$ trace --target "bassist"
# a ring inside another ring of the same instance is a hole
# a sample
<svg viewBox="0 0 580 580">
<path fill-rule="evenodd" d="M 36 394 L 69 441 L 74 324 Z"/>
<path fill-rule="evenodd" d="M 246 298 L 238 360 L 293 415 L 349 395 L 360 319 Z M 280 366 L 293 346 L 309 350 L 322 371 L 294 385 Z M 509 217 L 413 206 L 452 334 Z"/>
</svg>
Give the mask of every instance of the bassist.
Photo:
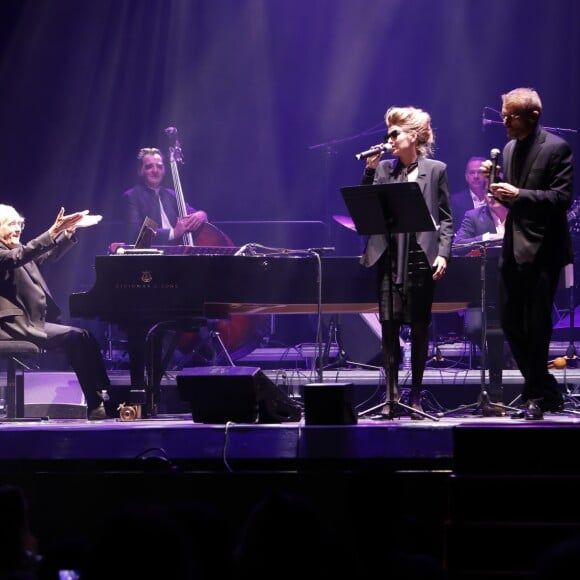
<svg viewBox="0 0 580 580">
<path fill-rule="evenodd" d="M 133 244 L 146 217 L 155 221 L 159 226 L 154 240 L 155 245 L 180 245 L 184 243 L 184 237 L 187 233 L 197 240 L 205 226 L 209 226 L 206 212 L 186 206 L 188 214 L 183 214 L 180 210 L 175 190 L 163 186 L 162 183 L 166 173 L 163 154 L 156 148 L 142 148 L 137 155 L 139 183 L 122 194 L 122 214 L 125 225 L 124 243 Z M 140 320 L 133 320 L 121 326 L 121 330 L 126 334 L 129 360 L 131 386 L 133 390 L 147 391 L 149 386 L 158 391 L 164 371 L 162 340 L 158 336 L 152 335 L 150 357 L 146 356 L 146 337 L 154 321 Z M 158 413 L 154 406 L 149 404 L 144 413 L 153 416 Z"/>
<path fill-rule="evenodd" d="M 187 213 L 181 217 L 176 192 L 162 185 L 166 173 L 163 155 L 159 149 L 153 148 L 142 148 L 137 155 L 139 183 L 123 193 L 122 198 L 124 221 L 126 228 L 125 242 L 131 244 L 136 240 L 140 229 L 145 217 L 149 217 L 159 225 L 155 239 L 155 245 L 184 244 L 183 237 L 187 232 L 193 234 L 194 239 L 202 227 L 208 220 L 206 211 L 198 210 L 186 205 Z"/>
</svg>

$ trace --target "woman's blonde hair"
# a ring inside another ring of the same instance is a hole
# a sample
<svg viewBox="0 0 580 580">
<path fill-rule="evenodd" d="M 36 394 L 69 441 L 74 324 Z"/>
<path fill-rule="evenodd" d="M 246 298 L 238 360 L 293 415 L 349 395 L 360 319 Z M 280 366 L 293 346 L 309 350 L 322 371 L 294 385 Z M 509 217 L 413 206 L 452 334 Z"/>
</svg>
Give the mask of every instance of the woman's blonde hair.
<svg viewBox="0 0 580 580">
<path fill-rule="evenodd" d="M 428 112 L 421 109 L 408 106 L 410 107 L 390 107 L 385 114 L 385 119 L 387 126 L 395 125 L 400 127 L 404 131 L 414 131 L 417 135 L 417 139 L 416 146 L 419 156 L 427 157 L 433 154 L 434 148 L 435 138 L 433 130 L 431 126 L 431 118 Z"/>
</svg>

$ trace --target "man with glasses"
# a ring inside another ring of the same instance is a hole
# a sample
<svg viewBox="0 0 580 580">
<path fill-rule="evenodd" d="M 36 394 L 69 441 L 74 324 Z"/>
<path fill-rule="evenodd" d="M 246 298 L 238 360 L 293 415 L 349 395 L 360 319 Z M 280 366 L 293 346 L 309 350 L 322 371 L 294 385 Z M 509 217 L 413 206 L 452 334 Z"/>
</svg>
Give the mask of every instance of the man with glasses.
<svg viewBox="0 0 580 580">
<path fill-rule="evenodd" d="M 557 380 L 547 369 L 550 342 L 553 329 L 552 313 L 553 303 L 562 268 L 574 260 L 567 216 L 573 195 L 573 156 L 571 148 L 566 141 L 544 129 L 539 123 L 542 112 L 542 104 L 538 93 L 532 88 L 516 88 L 502 96 L 501 116 L 509 139 L 503 150 L 503 175 L 497 183 L 492 176 L 489 193 L 509 209 L 499 263 L 499 300 L 501 325 L 515 360 L 524 380 L 521 396 L 523 409 L 513 414 L 512 418 L 543 419 L 543 412 L 557 412 L 563 408 L 563 396 Z M 492 166 L 491 159 L 482 163 L 482 170 L 489 178 Z"/>
<path fill-rule="evenodd" d="M 195 234 L 208 220 L 206 212 L 186 205 L 187 215 L 181 217 L 175 190 L 164 186 L 163 183 L 166 172 L 163 155 L 158 148 L 141 148 L 137 155 L 137 167 L 138 183 L 122 194 L 121 202 L 126 231 L 125 242 L 131 244 L 135 242 L 146 217 L 152 219 L 157 225 L 154 243 L 159 246 L 183 244 L 183 235 L 190 231 L 195 238 Z M 145 321 L 135 321 L 120 328 L 126 334 L 129 359 L 131 386 L 136 390 L 143 390 L 150 381 L 156 388 L 160 384 L 164 371 L 162 360 L 163 341 L 157 334 L 152 337 L 150 367 L 146 373 L 146 338 L 151 325 Z M 155 414 L 156 409 L 150 409 L 148 413 Z"/>
<path fill-rule="evenodd" d="M 87 403 L 88 420 L 107 419 L 104 403 L 104 391 L 109 390 L 110 384 L 98 342 L 88 330 L 60 324 L 60 310 L 51 295 L 40 270 L 42 264 L 57 260 L 77 242 L 75 232 L 77 228 L 95 224 L 99 221 L 81 211 L 66 216 L 62 207 L 53 225 L 46 231 L 23 244 L 20 239 L 24 226 L 24 219 L 12 206 L 0 204 L 0 339 L 28 340 L 44 350 L 61 349 L 66 353 L 69 363 L 75 372 Z"/>
</svg>

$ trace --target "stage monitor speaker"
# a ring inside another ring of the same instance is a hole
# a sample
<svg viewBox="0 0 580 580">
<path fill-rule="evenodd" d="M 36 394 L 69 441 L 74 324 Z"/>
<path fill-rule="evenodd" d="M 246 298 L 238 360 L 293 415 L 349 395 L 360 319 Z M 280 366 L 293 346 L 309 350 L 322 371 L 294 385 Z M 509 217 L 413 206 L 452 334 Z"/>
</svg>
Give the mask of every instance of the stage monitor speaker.
<svg viewBox="0 0 580 580">
<path fill-rule="evenodd" d="M 49 417 L 53 419 L 87 419 L 87 409 L 84 395 L 74 372 L 53 372 L 27 371 L 17 377 L 17 381 L 22 381 L 22 385 L 24 405 L 24 417 Z"/>
<path fill-rule="evenodd" d="M 352 425 L 357 424 L 357 417 L 354 404 L 354 383 L 312 383 L 304 386 L 304 401 L 305 425 Z"/>
<path fill-rule="evenodd" d="M 277 423 L 301 420 L 301 407 L 273 383 L 258 367 L 240 366 L 210 366 L 185 368 L 176 378 L 177 386 L 181 399 L 190 403 L 193 421 L 197 423 L 224 423 L 228 422 L 247 423 Z"/>
</svg>

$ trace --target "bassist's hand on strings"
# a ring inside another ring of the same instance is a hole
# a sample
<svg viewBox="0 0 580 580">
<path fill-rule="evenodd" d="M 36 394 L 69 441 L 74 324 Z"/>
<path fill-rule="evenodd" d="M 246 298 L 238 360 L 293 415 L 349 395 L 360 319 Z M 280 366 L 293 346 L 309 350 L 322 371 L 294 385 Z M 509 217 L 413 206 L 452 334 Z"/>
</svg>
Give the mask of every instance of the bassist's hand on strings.
<svg viewBox="0 0 580 580">
<path fill-rule="evenodd" d="M 205 211 L 199 210 L 178 219 L 174 228 L 174 236 L 177 237 L 183 236 L 187 232 L 194 232 L 205 223 L 209 220 Z"/>
</svg>

